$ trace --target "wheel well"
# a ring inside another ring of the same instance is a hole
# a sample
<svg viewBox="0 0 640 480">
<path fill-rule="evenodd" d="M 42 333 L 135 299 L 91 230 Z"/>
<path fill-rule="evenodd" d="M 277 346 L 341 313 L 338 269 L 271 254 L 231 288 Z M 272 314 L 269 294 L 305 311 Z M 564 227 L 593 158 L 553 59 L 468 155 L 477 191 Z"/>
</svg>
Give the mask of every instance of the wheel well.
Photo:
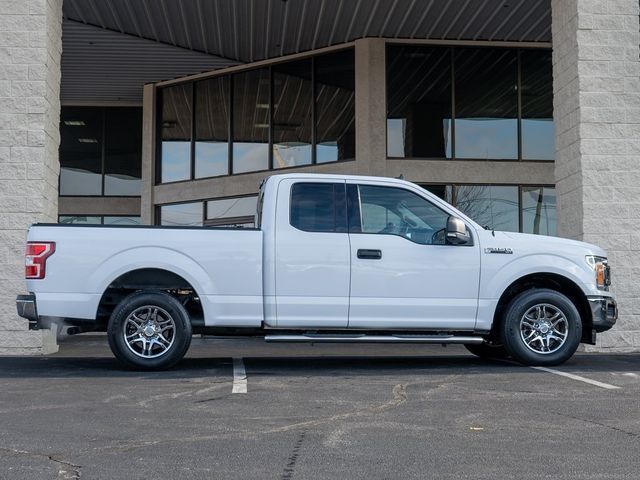
<svg viewBox="0 0 640 480">
<path fill-rule="evenodd" d="M 534 288 L 547 288 L 560 292 L 569 298 L 576 307 L 580 315 L 583 326 L 582 342 L 591 343 L 592 323 L 592 313 L 586 297 L 578 285 L 571 280 L 558 274 L 544 273 L 537 273 L 522 277 L 514 282 L 505 290 L 500 298 L 493 318 L 492 335 L 498 336 L 498 328 L 502 321 L 504 311 L 509 302 L 516 296 L 526 290 Z"/>
<path fill-rule="evenodd" d="M 177 298 L 187 310 L 192 324 L 197 325 L 204 322 L 204 316 L 200 299 L 196 291 L 189 282 L 179 275 L 166 270 L 154 268 L 144 268 L 130 271 L 118 277 L 110 284 L 101 297 L 96 318 L 99 329 L 106 329 L 109 318 L 115 306 L 119 304 L 121 300 L 130 294 L 139 291 L 163 291 Z"/>
</svg>

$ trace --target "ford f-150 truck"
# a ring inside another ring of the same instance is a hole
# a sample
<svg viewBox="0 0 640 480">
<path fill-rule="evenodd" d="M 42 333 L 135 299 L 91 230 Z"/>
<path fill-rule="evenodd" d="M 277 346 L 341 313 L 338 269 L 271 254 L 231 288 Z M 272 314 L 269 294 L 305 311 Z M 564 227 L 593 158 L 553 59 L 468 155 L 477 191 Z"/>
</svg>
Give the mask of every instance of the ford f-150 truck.
<svg viewBox="0 0 640 480">
<path fill-rule="evenodd" d="M 172 367 L 186 354 L 193 333 L 262 335 L 269 342 L 352 342 L 461 344 L 480 357 L 510 357 L 526 365 L 556 365 L 571 357 L 580 343 L 595 343 L 596 333 L 611 329 L 617 318 L 617 305 L 609 290 L 610 270 L 605 251 L 594 245 L 560 238 L 487 230 L 444 201 L 416 185 L 400 179 L 374 177 L 293 173 L 268 177 L 261 185 L 254 228 L 68 226 L 38 223 L 29 229 L 25 271 L 28 294 L 17 296 L 18 313 L 36 329 L 61 319 L 77 331 L 107 331 L 113 355 L 132 368 L 159 369 Z"/>
</svg>

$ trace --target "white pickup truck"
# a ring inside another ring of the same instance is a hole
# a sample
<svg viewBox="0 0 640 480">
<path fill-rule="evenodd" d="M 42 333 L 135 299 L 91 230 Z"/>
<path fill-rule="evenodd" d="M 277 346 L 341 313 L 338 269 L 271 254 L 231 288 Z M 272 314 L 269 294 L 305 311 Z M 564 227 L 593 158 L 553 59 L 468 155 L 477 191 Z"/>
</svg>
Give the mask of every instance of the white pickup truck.
<svg viewBox="0 0 640 480">
<path fill-rule="evenodd" d="M 580 342 L 595 343 L 596 332 L 611 329 L 617 318 L 617 304 L 609 291 L 610 271 L 605 252 L 594 245 L 565 239 L 488 230 L 419 186 L 399 179 L 296 173 L 270 176 L 261 186 L 254 229 L 133 226 L 68 226 L 38 223 L 29 229 L 26 260 L 27 295 L 17 296 L 18 313 L 36 329 L 62 319 L 76 331 L 106 331 L 113 354 L 130 367 L 145 369 L 167 369 L 183 359 L 194 333 L 262 335 L 269 342 L 350 342 L 462 344 L 481 357 L 509 357 L 528 365 L 555 365 L 572 357 Z"/>
</svg>

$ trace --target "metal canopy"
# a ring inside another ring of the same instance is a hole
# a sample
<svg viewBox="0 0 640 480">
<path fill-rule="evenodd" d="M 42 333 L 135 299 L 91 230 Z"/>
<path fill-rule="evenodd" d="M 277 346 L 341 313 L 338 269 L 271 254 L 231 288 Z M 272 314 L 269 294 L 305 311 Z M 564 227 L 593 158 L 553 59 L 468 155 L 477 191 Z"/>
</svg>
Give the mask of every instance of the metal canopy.
<svg viewBox="0 0 640 480">
<path fill-rule="evenodd" d="M 80 99 L 140 99 L 140 83 L 210 70 L 241 62 L 250 62 L 324 47 L 366 37 L 417 39 L 549 42 L 551 38 L 551 0 L 63 0 L 63 100 Z M 108 88 L 101 70 L 112 73 L 112 88 Z M 101 79 L 92 90 L 91 84 L 83 86 L 83 74 L 87 83 Z M 117 58 L 126 58 L 128 62 L 118 65 Z M 104 43 L 96 41 L 92 44 L 92 35 Z"/>
</svg>

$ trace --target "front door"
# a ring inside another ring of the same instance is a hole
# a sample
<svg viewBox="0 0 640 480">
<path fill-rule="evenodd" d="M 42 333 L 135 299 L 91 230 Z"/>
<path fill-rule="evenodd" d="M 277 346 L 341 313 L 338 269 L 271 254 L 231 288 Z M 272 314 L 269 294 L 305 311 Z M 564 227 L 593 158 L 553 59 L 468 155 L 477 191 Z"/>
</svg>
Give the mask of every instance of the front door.
<svg viewBox="0 0 640 480">
<path fill-rule="evenodd" d="M 477 310 L 480 267 L 480 255 L 477 241 L 470 245 L 446 245 L 445 229 L 449 214 L 416 191 L 401 187 L 391 187 L 372 184 L 348 184 L 350 241 L 352 266 L 349 328 L 402 329 L 430 329 L 465 330 L 474 328 Z"/>
<path fill-rule="evenodd" d="M 348 322 L 350 263 L 349 237 L 346 224 L 346 209 L 345 182 L 286 179 L 279 183 L 276 218 L 277 226 L 275 236 L 276 307 L 277 327 L 282 328 L 346 328 Z"/>
</svg>

